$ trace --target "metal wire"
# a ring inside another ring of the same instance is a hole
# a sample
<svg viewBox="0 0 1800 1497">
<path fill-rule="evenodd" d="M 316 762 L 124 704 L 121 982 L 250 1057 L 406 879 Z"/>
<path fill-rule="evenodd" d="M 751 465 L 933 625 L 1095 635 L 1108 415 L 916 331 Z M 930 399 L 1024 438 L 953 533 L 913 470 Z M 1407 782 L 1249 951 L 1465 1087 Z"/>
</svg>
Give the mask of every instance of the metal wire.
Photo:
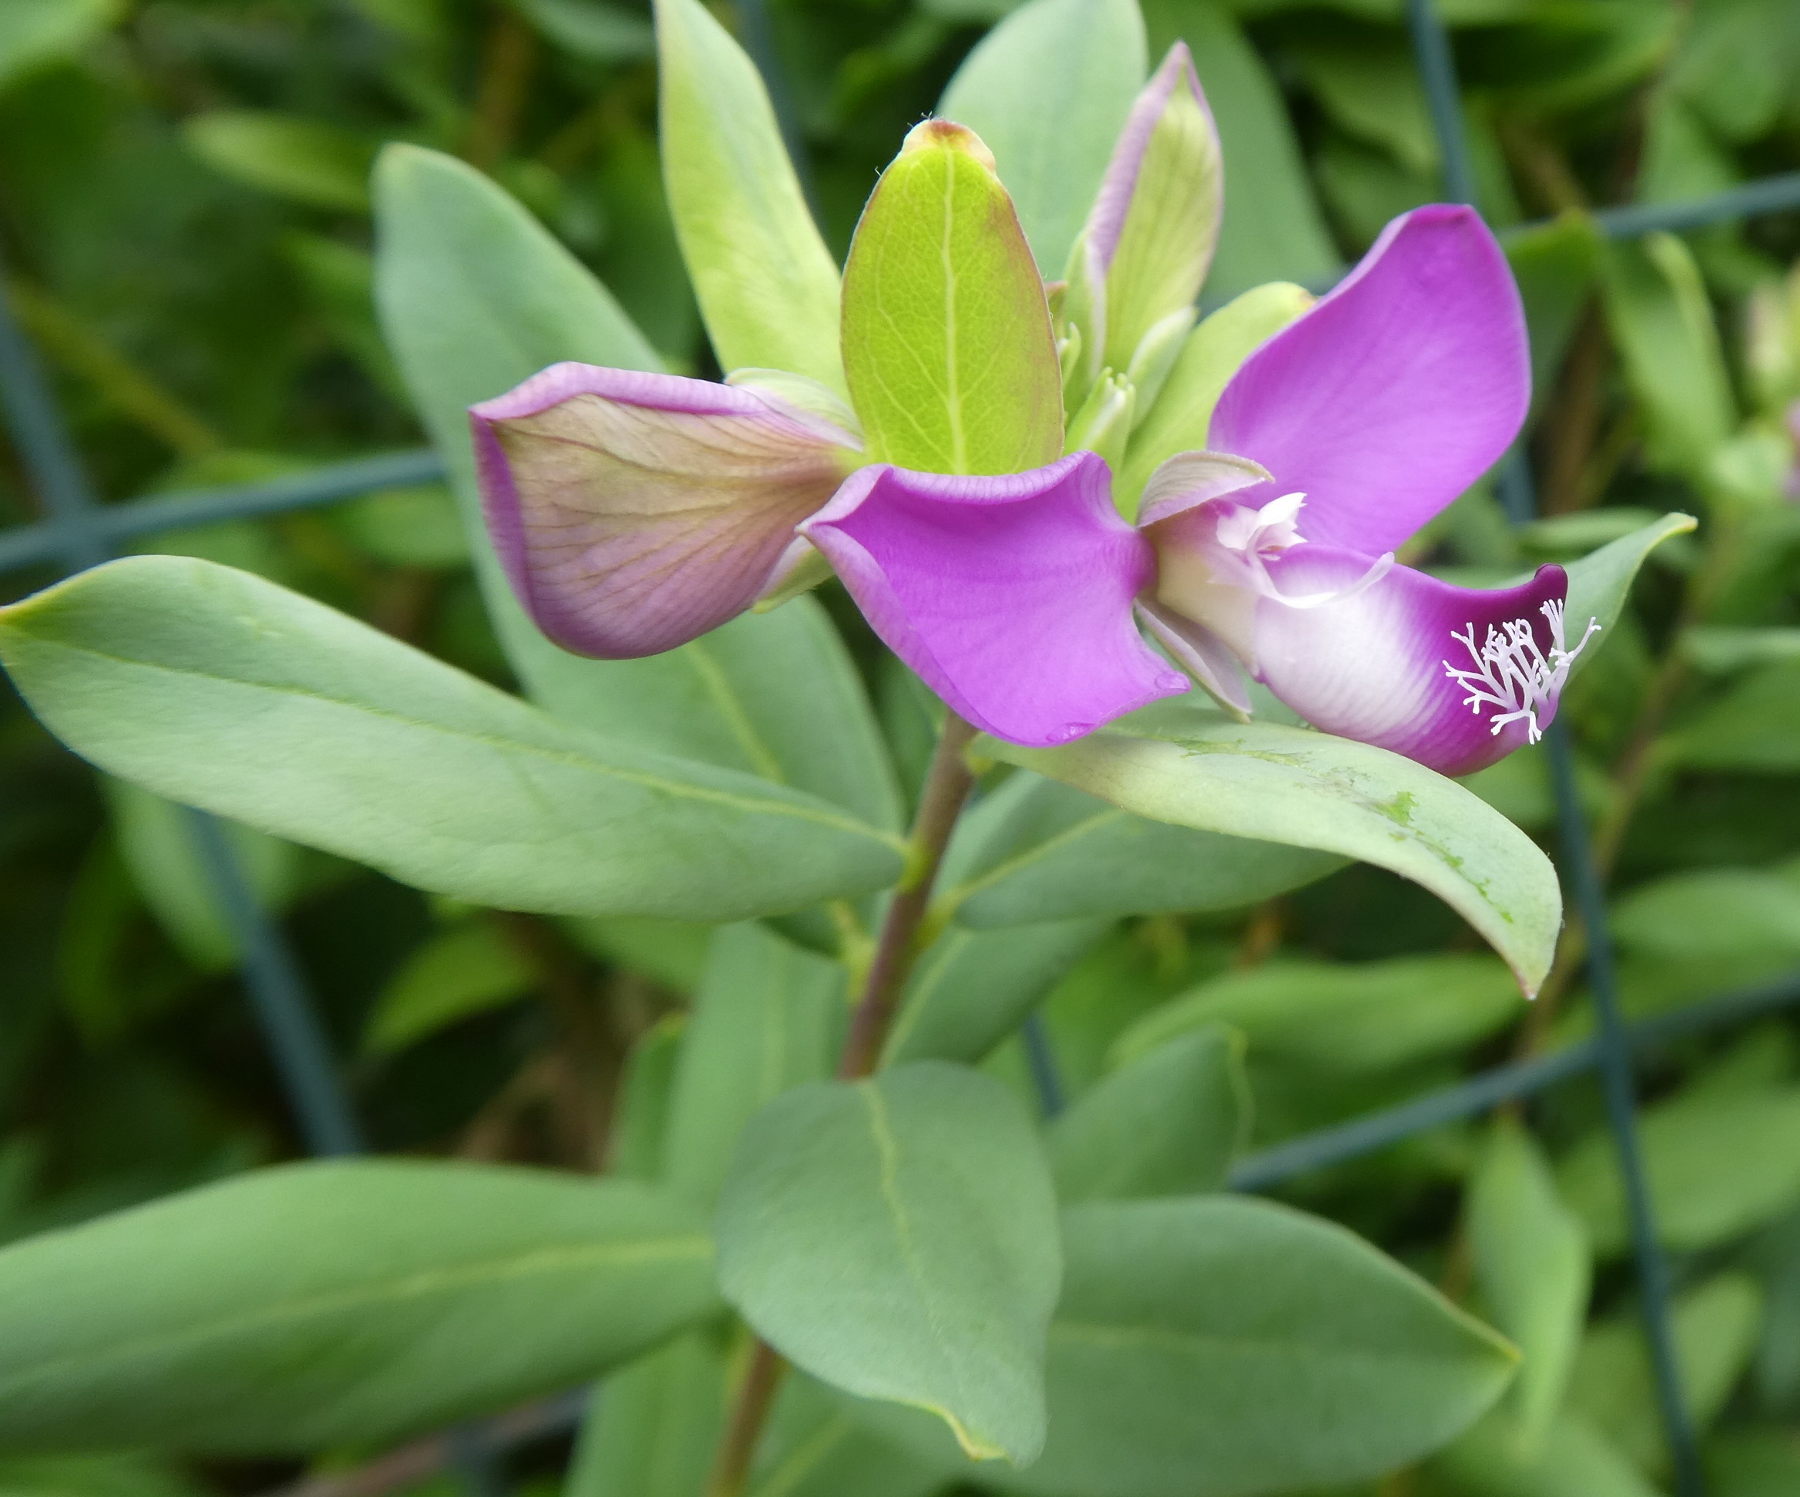
<svg viewBox="0 0 1800 1497">
<path fill-rule="evenodd" d="M 1553 723 L 1546 744 L 1558 816 L 1563 871 L 1587 937 L 1585 965 L 1599 1030 L 1595 1056 L 1624 1191 L 1642 1315 L 1655 1388 L 1678 1497 L 1704 1497 L 1705 1484 L 1694 1423 L 1683 1391 L 1674 1333 L 1671 1277 L 1659 1236 L 1639 1134 L 1634 1079 L 1627 1032 L 1619 998 L 1604 884 L 1578 797 L 1573 746 L 1564 722 Z M 1476 186 L 1463 125 L 1460 96 L 1448 34 L 1428 0 L 1407 0 L 1407 20 L 1442 157 L 1446 188 L 1457 200 L 1475 203 Z M 1514 524 L 1528 519 L 1537 509 L 1528 460 L 1516 452 L 1506 465 L 1506 505 Z"/>
<path fill-rule="evenodd" d="M 1800 976 L 1733 993 L 1637 1025 L 1624 1024 L 1607 935 L 1605 896 L 1574 790 L 1572 749 L 1559 724 L 1547 743 L 1561 827 L 1562 867 L 1589 938 L 1588 973 L 1599 1031 L 1593 1038 L 1548 1056 L 1499 1067 L 1398 1107 L 1296 1139 L 1244 1159 L 1231 1177 L 1237 1189 L 1263 1189 L 1304 1173 L 1378 1150 L 1404 1138 L 1591 1071 L 1601 1078 L 1626 1188 L 1637 1268 L 1659 1399 L 1681 1497 L 1703 1497 L 1692 1423 L 1680 1391 L 1669 1323 L 1669 1276 L 1658 1242 L 1637 1140 L 1631 1052 L 1800 1004 Z M 442 461 L 427 449 L 379 455 L 261 482 L 150 497 L 116 506 L 98 503 L 32 350 L 0 295 L 0 398 L 19 453 L 46 510 L 45 520 L 0 535 L 0 573 L 53 566 L 72 572 L 105 560 L 122 541 L 167 530 L 318 506 L 380 489 L 441 479 Z M 355 1153 L 362 1145 L 352 1110 L 291 954 L 255 895 L 220 823 L 194 811 L 194 839 L 243 954 L 245 983 L 298 1123 L 315 1154 Z M 1427 0 L 1407 0 L 1406 15 L 1441 154 L 1446 192 L 1460 201 L 1477 198 L 1449 36 Z M 1596 211 L 1592 222 L 1608 237 L 1627 238 L 1800 208 L 1800 173 L 1790 173 L 1680 203 L 1629 205 Z M 1034 1016 L 1025 1031 L 1028 1060 L 1048 1111 L 1061 1107 L 1063 1089 L 1043 1025 Z M 1510 519 L 1521 524 L 1535 513 L 1532 477 L 1522 454 L 1516 453 L 1501 468 L 1497 489 Z M 463 1478 L 474 1492 L 495 1492 L 500 1481 L 483 1452 L 464 1449 Z M 774 52 L 766 20 L 753 0 L 751 30 L 767 65 Z"/>
</svg>

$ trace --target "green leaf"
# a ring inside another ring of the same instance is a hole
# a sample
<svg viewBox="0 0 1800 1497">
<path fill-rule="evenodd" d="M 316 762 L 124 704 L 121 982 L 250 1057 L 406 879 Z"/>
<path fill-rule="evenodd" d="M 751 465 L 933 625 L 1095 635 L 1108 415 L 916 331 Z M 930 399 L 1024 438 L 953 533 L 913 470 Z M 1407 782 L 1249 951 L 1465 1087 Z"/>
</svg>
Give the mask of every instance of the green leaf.
<svg viewBox="0 0 1800 1497">
<path fill-rule="evenodd" d="M 1104 921 L 1072 920 L 981 932 L 954 925 L 943 931 L 919 961 L 910 977 L 904 1002 L 884 1046 L 883 1064 L 935 1059 L 975 1064 L 1006 1038 L 1108 926 Z"/>
<path fill-rule="evenodd" d="M 12 0 L 0 9 L 0 87 L 41 68 L 76 54 L 115 21 L 124 9 L 123 0 Z"/>
<path fill-rule="evenodd" d="M 930 1460 L 878 1436 L 853 1417 L 845 1399 L 800 1374 L 786 1379 L 759 1451 L 747 1497 L 936 1497 L 960 1461 Z M 620 1497 L 624 1494 L 606 1493 L 602 1497 Z"/>
<path fill-rule="evenodd" d="M 1010 201 L 980 140 L 962 127 L 931 119 L 913 130 L 871 197 L 853 241 L 844 284 L 844 358 L 853 402 L 863 425 L 870 460 L 944 474 L 1007 474 L 1042 467 L 1062 455 L 1062 385 L 1044 288 Z"/>
<path fill-rule="evenodd" d="M 900 866 L 894 840 L 816 799 L 760 780 L 589 736 L 331 609 L 247 574 L 187 558 L 137 556 L 95 569 L 0 612 L 0 661 L 50 730 L 105 769 L 170 797 L 372 865 L 418 887 L 497 907 L 572 914 L 629 913 L 716 920 L 783 911 L 890 884 Z"/>
<path fill-rule="evenodd" d="M 1144 80 L 1148 64 L 1142 18 L 1133 0 L 1030 0 L 994 28 L 969 54 L 943 94 L 937 113 L 972 129 L 993 151 L 999 176 L 1011 195 L 1038 267 L 1049 277 L 1060 276 L 1096 195 L 1117 136 Z"/>
<path fill-rule="evenodd" d="M 810 216 L 763 83 L 750 59 L 698 0 L 655 0 L 661 90 L 660 134 L 665 182 L 678 238 L 719 363 L 727 371 L 749 367 L 773 368 L 808 376 L 836 390 L 845 388 L 839 356 L 839 271 Z"/>
<path fill-rule="evenodd" d="M 1149 0 L 1143 7 L 1153 54 L 1160 55 L 1177 38 L 1188 42 L 1223 144 L 1227 207 L 1210 282 L 1215 294 L 1232 295 L 1272 279 L 1309 283 L 1329 278 L 1340 269 L 1340 260 L 1318 207 L 1278 85 L 1232 14 L 1224 7 L 1194 5 L 1182 0 Z"/>
<path fill-rule="evenodd" d="M 1771 1220 L 1800 1200 L 1800 1088 L 1711 1090 L 1702 1087 L 1645 1110 L 1639 1133 L 1661 1240 L 1674 1248 L 1688 1252 L 1725 1243 Z M 1598 1128 L 1574 1147 L 1562 1163 L 1557 1179 L 1562 1193 L 1583 1220 L 1600 1255 L 1613 1256 L 1627 1249 L 1629 1237 L 1623 1188 L 1609 1133 Z"/>
<path fill-rule="evenodd" d="M 1004 1480 L 1008 1488 L 1055 1497 L 1241 1497 L 1373 1477 L 1434 1450 L 1461 1431 L 1499 1396 L 1516 1360 L 1504 1342 L 1404 1269 L 1340 1227 L 1268 1202 L 1217 1196 L 1192 1199 L 1089 1204 L 1064 1213 L 1067 1282 L 1050 1335 L 1050 1440 L 1039 1463 Z"/>
<path fill-rule="evenodd" d="M 1106 1076 L 1054 1122 L 1049 1139 L 1051 1165 L 1059 1198 L 1065 1202 L 1197 1194 L 1223 1189 L 1231 1163 L 1248 1136 L 1250 1096 L 1242 1065 L 1243 1038 L 1219 1025 L 1188 1032 L 1134 1058 Z"/>
<path fill-rule="evenodd" d="M 1421 884 L 1454 908 L 1505 958 L 1527 993 L 1534 992 L 1549 967 L 1561 918 L 1560 889 L 1552 866 L 1532 841 L 1470 792 L 1408 759 L 1368 745 L 1273 723 L 1240 724 L 1199 708 L 1180 707 L 1141 714 L 1070 745 L 1053 749 L 1028 749 L 984 737 L 980 751 L 1062 781 L 1137 814 L 1205 830 L 1329 851 L 1385 867 Z"/>
<path fill-rule="evenodd" d="M 48 1456 L 0 1460 L 0 1490 L 8 1497 L 204 1497 L 208 1489 L 159 1463 L 136 1456 Z"/>
<path fill-rule="evenodd" d="M 1647 957 L 1681 961 L 1729 962 L 1743 956 L 1766 957 L 1771 965 L 1800 965 L 1800 881 L 1783 871 L 1717 867 L 1676 874 L 1636 886 L 1613 902 L 1609 923 L 1619 947 Z"/>
<path fill-rule="evenodd" d="M 547 39 L 574 54 L 606 63 L 636 62 L 655 54 L 655 39 L 651 26 L 636 12 L 603 0 L 514 0 L 515 5 Z"/>
<path fill-rule="evenodd" d="M 303 1452 L 330 1445 L 381 1441 L 578 1382 L 632 1357 L 714 1308 L 708 1240 L 690 1210 L 636 1185 L 465 1164 L 372 1161 L 288 1166 L 237 1178 L 0 1250 L 0 1450 L 116 1448 Z"/>
<path fill-rule="evenodd" d="M 628 1056 L 620 1083 L 615 1113 L 609 1135 L 609 1171 L 653 1183 L 661 1179 L 675 1074 L 687 1021 L 685 1013 L 668 1014 L 641 1035 Z"/>
<path fill-rule="evenodd" d="M 1602 253 L 1600 282 L 1606 315 L 1630 385 L 1641 406 L 1653 458 L 1664 469 L 1703 484 L 1712 454 L 1727 441 L 1737 423 L 1736 409 L 1708 296 L 1688 248 L 1672 235 L 1658 233 L 1637 242 L 1607 244 Z"/>
<path fill-rule="evenodd" d="M 1320 28 L 1297 48 L 1294 60 L 1328 116 L 1347 132 L 1384 149 L 1411 171 L 1423 175 L 1437 171 L 1439 149 L 1416 59 L 1406 37 L 1394 30 Z"/>
<path fill-rule="evenodd" d="M 1706 1460 L 1709 1497 L 1787 1497 L 1800 1488 L 1800 1442 L 1795 1441 L 1791 1427 L 1777 1426 L 1764 1429 L 1733 1430 L 1715 1438 L 1708 1446 Z"/>
<path fill-rule="evenodd" d="M 1644 1470 L 1657 1475 L 1668 1469 L 1665 1439 L 1640 1316 L 1629 1311 L 1595 1325 L 1582 1347 L 1571 1383 L 1571 1408 L 1612 1440 Z M 1676 1360 L 1684 1400 L 1697 1429 L 1703 1431 L 1718 1416 L 1754 1350 L 1761 1327 L 1762 1295 L 1754 1279 L 1742 1273 L 1722 1274 L 1682 1293 L 1675 1301 L 1672 1322 Z"/>
<path fill-rule="evenodd" d="M 1212 978 L 1147 1015 L 1122 1036 L 1115 1051 L 1121 1060 L 1144 1055 L 1178 1035 L 1221 1023 L 1243 1034 L 1256 1057 L 1270 1056 L 1328 1070 L 1364 1073 L 1389 1069 L 1471 1045 L 1521 1016 L 1517 988 L 1491 959 L 1471 954 L 1449 954 L 1354 963 L 1284 958 Z"/>
<path fill-rule="evenodd" d="M 696 758 L 809 789 L 883 825 L 898 821 L 897 792 L 869 708 L 840 641 L 814 600 L 799 599 L 769 615 L 742 617 L 681 649 L 648 659 L 610 662 L 580 659 L 552 645 L 525 616 L 498 567 L 481 518 L 466 409 L 562 359 L 633 369 L 656 369 L 656 356 L 603 288 L 507 194 L 460 162 L 415 148 L 393 147 L 378 169 L 378 292 L 384 325 L 423 419 L 451 470 L 491 615 L 527 694 L 555 715 L 642 746 Z"/>
<path fill-rule="evenodd" d="M 1212 412 L 1228 381 L 1252 350 L 1306 311 L 1316 299 L 1300 285 L 1274 281 L 1245 292 L 1204 319 L 1187 338 L 1159 396 L 1133 435 L 1116 486 L 1115 497 L 1133 513 L 1145 483 L 1158 464 L 1179 452 L 1205 449 Z"/>
<path fill-rule="evenodd" d="M 533 986 L 533 973 L 521 953 L 515 950 L 492 924 L 473 920 L 437 934 L 416 950 L 382 990 L 367 1021 L 362 1045 L 366 1053 L 391 1055 L 463 1019 L 502 1006 L 520 997 Z"/>
<path fill-rule="evenodd" d="M 1558 1195 L 1550 1167 L 1529 1132 L 1513 1118 L 1498 1118 L 1492 1126 L 1488 1147 L 1468 1186 L 1467 1215 L 1476 1286 L 1498 1329 L 1510 1337 L 1523 1353 L 1523 1363 L 1508 1402 L 1517 1419 L 1513 1447 L 1519 1456 L 1530 1457 L 1544 1449 L 1561 1406 L 1586 1317 L 1592 1270 L 1585 1232 Z"/>
<path fill-rule="evenodd" d="M 957 1067 L 931 1062 L 891 1069 L 863 1082 L 821 1082 L 787 1093 L 765 1108 L 746 1130 L 718 1211 L 722 1291 L 758 1333 L 805 1371 L 853 1394 L 921 1407 L 942 1417 L 971 1457 L 1030 1461 L 1044 1440 L 1043 1363 L 1045 1330 L 1055 1303 L 1060 1266 L 1053 1194 L 1047 1166 L 1023 1108 L 999 1082 Z"/>
<path fill-rule="evenodd" d="M 1125 812 L 1062 784 L 1035 776 L 1015 776 L 966 814 L 952 846 L 941 903 L 963 925 L 984 929 L 1046 920 L 1235 908 L 1257 903 L 1318 879 L 1342 865 L 1342 859 L 1314 851 L 1174 826 Z"/>
<path fill-rule="evenodd" d="M 1499 1410 L 1482 1421 L 1432 1461 L 1428 1469 L 1456 1497 L 1663 1497 L 1612 1442 L 1577 1415 L 1560 1415 L 1528 1454 L 1516 1422 Z"/>
<path fill-rule="evenodd" d="M 715 934 L 676 1066 L 663 1154 L 663 1177 L 672 1188 L 707 1203 L 718 1193 L 744 1125 L 767 1103 L 794 1086 L 830 1077 L 840 1047 L 845 1014 L 843 969 L 755 925 L 725 927 Z"/>
<path fill-rule="evenodd" d="M 1635 578 L 1651 551 L 1673 536 L 1692 532 L 1698 524 L 1692 515 L 1672 513 L 1613 541 L 1587 555 L 1564 565 L 1569 577 L 1565 614 L 1575 630 L 1584 629 L 1588 618 L 1598 619 L 1602 631 L 1576 661 L 1574 671 L 1579 674 L 1619 620 Z"/>
<path fill-rule="evenodd" d="M 702 1329 L 681 1335 L 610 1375 L 594 1394 L 578 1438 L 562 1497 L 692 1497 L 703 1489 L 724 1417 L 725 1365 L 712 1334 Z"/>
<path fill-rule="evenodd" d="M 190 149 L 213 169 L 246 185 L 311 206 L 331 210 L 361 213 L 369 206 L 368 175 L 376 151 L 372 142 L 326 121 L 262 111 L 216 110 L 193 115 L 183 122 L 183 135 Z"/>
<path fill-rule="evenodd" d="M 1743 675 L 1722 694 L 1700 708 L 1671 731 L 1659 745 L 1657 753 L 1669 763 L 1697 769 L 1762 774 L 1785 774 L 1800 766 L 1800 661 L 1765 666 Z"/>
</svg>

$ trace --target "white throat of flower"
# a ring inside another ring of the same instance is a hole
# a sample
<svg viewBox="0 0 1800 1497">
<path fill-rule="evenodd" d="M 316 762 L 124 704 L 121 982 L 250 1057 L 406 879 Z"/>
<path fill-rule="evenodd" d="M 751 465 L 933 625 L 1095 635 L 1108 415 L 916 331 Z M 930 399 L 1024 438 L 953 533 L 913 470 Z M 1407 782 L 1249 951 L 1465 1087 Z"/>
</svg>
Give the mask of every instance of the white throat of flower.
<svg viewBox="0 0 1800 1497">
<path fill-rule="evenodd" d="M 1297 524 L 1306 496 L 1302 491 L 1279 496 L 1256 509 L 1227 499 L 1219 503 L 1213 540 L 1234 562 L 1241 585 L 1247 585 L 1257 594 L 1294 608 L 1309 609 L 1354 597 L 1383 578 L 1395 562 L 1391 552 L 1377 558 L 1359 579 L 1345 587 L 1308 594 L 1284 594 L 1270 575 L 1267 565 L 1294 547 L 1306 544 Z"/>
<path fill-rule="evenodd" d="M 1474 667 L 1460 668 L 1446 660 L 1445 673 L 1469 693 L 1464 702 L 1477 714 L 1492 708 L 1490 732 L 1497 735 L 1510 723 L 1524 718 L 1528 725 L 1528 742 L 1537 743 L 1543 736 L 1538 714 L 1553 705 L 1566 680 L 1572 663 L 1601 624 L 1591 617 L 1584 633 L 1573 649 L 1566 648 L 1563 601 L 1550 599 L 1539 610 L 1550 626 L 1551 646 L 1547 656 L 1540 648 L 1529 620 L 1522 617 L 1488 628 L 1485 640 L 1478 646 L 1472 621 L 1461 633 L 1453 631 L 1451 637 L 1466 648 Z"/>
</svg>

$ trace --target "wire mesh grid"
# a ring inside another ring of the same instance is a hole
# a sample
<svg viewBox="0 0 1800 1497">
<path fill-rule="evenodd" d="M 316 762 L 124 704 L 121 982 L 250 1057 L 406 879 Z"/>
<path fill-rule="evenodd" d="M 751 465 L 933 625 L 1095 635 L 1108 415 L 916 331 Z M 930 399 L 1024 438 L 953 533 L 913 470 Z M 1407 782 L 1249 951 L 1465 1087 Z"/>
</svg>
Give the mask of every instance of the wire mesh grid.
<svg viewBox="0 0 1800 1497">
<path fill-rule="evenodd" d="M 1800 1003 L 1800 972 L 1634 1024 L 1625 1022 L 1607 929 L 1607 893 L 1576 792 L 1572 743 L 1559 720 L 1545 738 L 1559 826 L 1559 871 L 1589 940 L 1584 961 L 1597 1022 L 1595 1036 L 1543 1056 L 1503 1064 L 1409 1102 L 1282 1143 L 1241 1160 L 1230 1178 L 1234 1189 L 1257 1190 L 1388 1147 L 1405 1138 L 1585 1075 L 1599 1078 L 1624 1188 L 1642 1316 L 1677 1497 L 1705 1497 L 1695 1428 L 1682 1392 L 1672 1333 L 1671 1273 L 1660 1244 L 1638 1135 L 1633 1056 L 1673 1041 L 1746 1023 Z M 384 453 L 271 480 L 105 505 L 95 492 L 35 352 L 0 293 L 0 404 L 23 467 L 41 502 L 43 518 L 0 535 L 0 575 L 50 567 L 66 575 L 99 563 L 130 539 L 183 527 L 323 506 L 378 490 L 442 478 L 443 462 L 428 449 Z M 319 1158 L 360 1153 L 366 1148 L 361 1125 L 292 951 L 258 897 L 220 822 L 203 812 L 190 811 L 189 831 L 239 948 L 244 988 L 306 1147 Z M 1406 18 L 1442 161 L 1447 196 L 1478 206 L 1449 34 L 1429 0 L 1406 0 Z M 1800 207 L 1800 171 L 1688 201 L 1601 209 L 1591 216 L 1598 231 L 1614 240 L 1695 228 Z M 559 1399 L 539 1419 L 508 1418 L 449 1432 L 443 1447 L 467 1489 L 482 1497 L 505 1490 L 495 1456 L 506 1447 L 575 1422 L 581 1406 Z M 1499 496 L 1511 522 L 1523 525 L 1537 513 L 1533 476 L 1521 446 L 1499 472 Z M 1049 1110 L 1060 1103 L 1060 1084 L 1041 1029 L 1028 1031 L 1028 1057 Z"/>
</svg>

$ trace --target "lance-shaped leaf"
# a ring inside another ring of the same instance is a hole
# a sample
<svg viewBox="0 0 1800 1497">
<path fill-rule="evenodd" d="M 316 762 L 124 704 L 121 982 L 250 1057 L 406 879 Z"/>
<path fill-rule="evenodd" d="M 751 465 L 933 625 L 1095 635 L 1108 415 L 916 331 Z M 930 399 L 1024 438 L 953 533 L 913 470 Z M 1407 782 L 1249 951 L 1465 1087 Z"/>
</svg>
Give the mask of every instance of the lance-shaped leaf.
<svg viewBox="0 0 1800 1497">
<path fill-rule="evenodd" d="M 724 370 L 759 366 L 805 375 L 835 389 L 844 388 L 838 352 L 839 274 L 811 218 L 761 78 L 749 58 L 698 0 L 658 0 L 655 7 L 661 82 L 660 137 L 668 196 L 682 250 L 714 349 Z"/>
<path fill-rule="evenodd" d="M 69 746 L 109 771 L 173 798 L 372 865 L 418 887 L 497 907 L 570 914 L 637 914 L 716 921 L 786 911 L 886 885 L 898 871 L 897 840 L 814 798 L 756 778 L 583 732 L 319 603 L 236 570 L 182 557 L 135 557 L 101 567 L 0 612 L 0 658 L 35 711 Z"/>
<path fill-rule="evenodd" d="M 801 1368 L 847 1392 L 924 1408 L 943 1417 L 969 1456 L 1027 1462 L 1037 1454 L 1045 1437 L 1043 1356 L 1061 1270 L 1054 1200 L 1047 1164 L 1022 1107 L 1000 1083 L 961 1067 L 929 1062 L 893 1068 L 865 1081 L 817 1083 L 789 1092 L 762 1110 L 744 1133 L 718 1213 L 720 1287 L 760 1335 Z"/>
<path fill-rule="evenodd" d="M 823 505 L 854 461 L 851 435 L 759 391 L 669 376 L 562 362 L 470 411 L 489 532 L 515 591 L 543 632 L 571 651 L 605 659 L 654 655 L 685 644 L 741 613 L 776 579 L 796 525 Z"/>
<path fill-rule="evenodd" d="M 264 1170 L 10 1246 L 0 1254 L 0 1444 L 9 1450 L 127 1448 L 270 1452 L 379 1441 L 577 1383 L 632 1357 L 718 1308 L 710 1272 L 711 1244 L 694 1209 L 637 1183 L 559 1177 L 544 1171 L 419 1161 L 353 1161 Z"/>
<path fill-rule="evenodd" d="M 1471 792 L 1406 758 L 1371 746 L 1279 724 L 1232 722 L 1215 713 L 1173 703 L 1061 748 L 1035 750 L 983 739 L 982 751 L 1057 779 L 1143 816 L 1207 830 L 1335 852 L 1386 867 L 1425 886 L 1460 912 L 1506 959 L 1526 992 L 1534 992 L 1549 967 L 1562 914 L 1560 887 L 1550 862 L 1530 839 Z"/>
<path fill-rule="evenodd" d="M 1185 43 L 1176 43 L 1135 104 L 1118 143 L 1070 266 L 1071 318 L 1081 326 L 1092 373 L 1108 368 L 1122 373 L 1132 367 L 1141 344 L 1167 318 L 1186 314 L 1197 296 L 1216 247 L 1223 206 L 1223 168 L 1218 136 Z"/>
<path fill-rule="evenodd" d="M 862 423 L 870 460 L 942 475 L 1000 475 L 1045 467 L 1062 453 L 1062 384 L 1044 289 L 1009 197 L 994 173 L 993 158 L 973 132 L 945 120 L 929 120 L 914 128 L 868 204 L 853 241 L 844 287 L 843 351 L 853 404 Z"/>
</svg>

